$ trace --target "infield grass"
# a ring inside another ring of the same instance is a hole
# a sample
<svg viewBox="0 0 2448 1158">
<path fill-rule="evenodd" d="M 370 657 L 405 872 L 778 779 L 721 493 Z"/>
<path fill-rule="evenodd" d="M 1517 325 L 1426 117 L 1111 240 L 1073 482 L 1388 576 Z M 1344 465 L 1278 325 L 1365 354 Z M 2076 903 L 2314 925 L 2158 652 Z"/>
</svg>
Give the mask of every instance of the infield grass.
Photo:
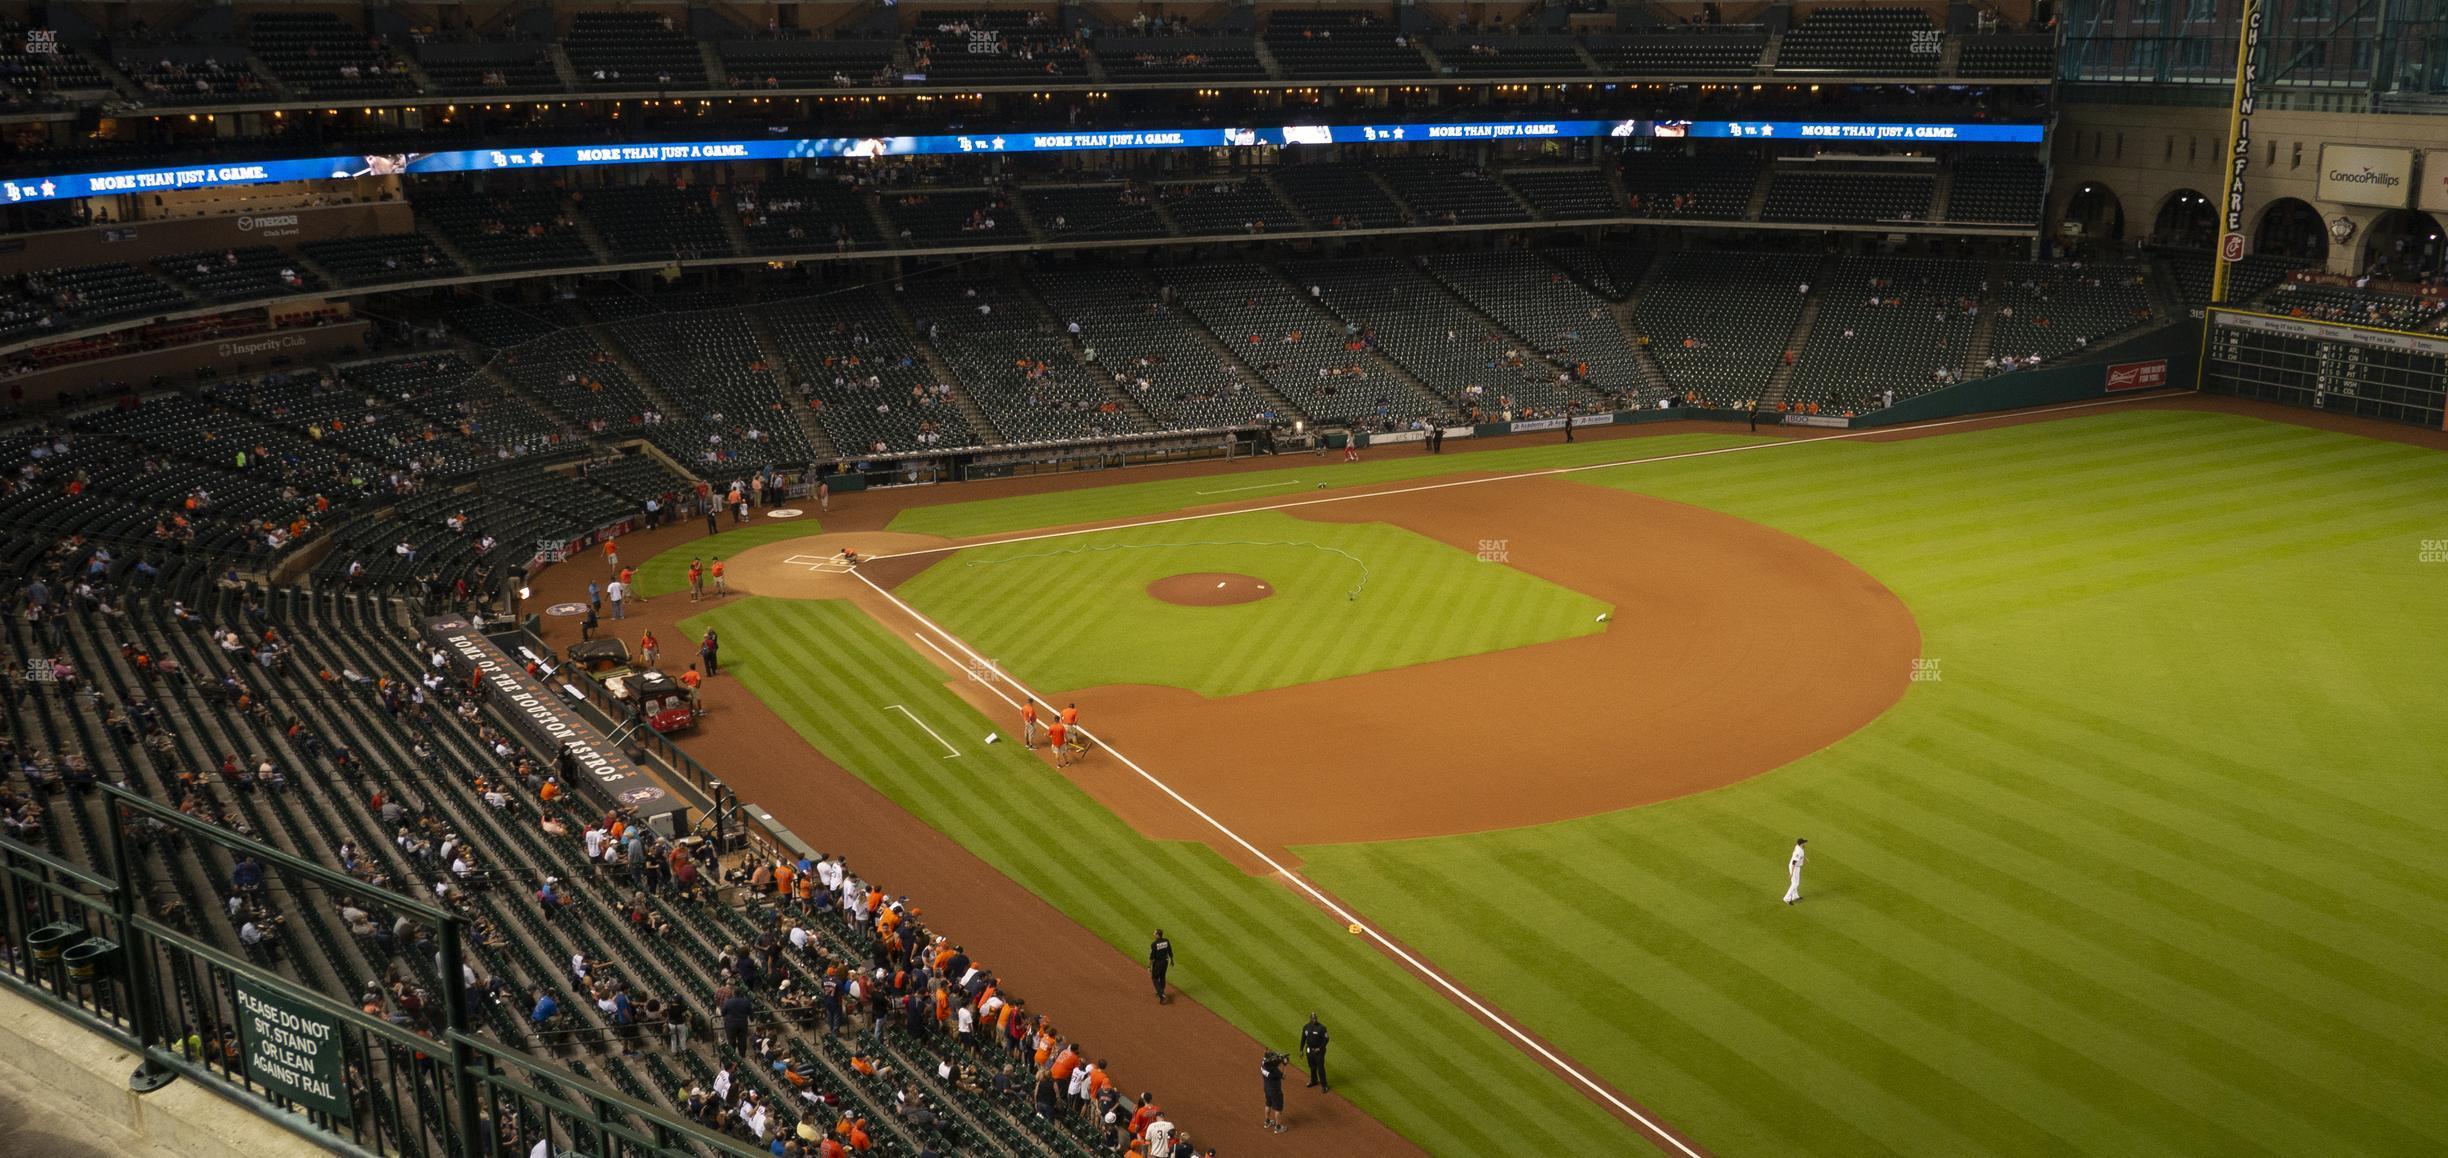
<svg viewBox="0 0 2448 1158">
<path fill-rule="evenodd" d="M 1381 524 L 1327 524 L 1267 512 L 960 551 L 943 557 L 895 593 L 1045 694 L 1108 684 L 1162 684 L 1222 697 L 1595 633 L 1608 604 L 1402 528 Z M 1243 573 L 1270 583 L 1272 596 L 1232 606 L 1194 607 L 1164 602 L 1147 593 L 1148 584 L 1168 576 L 1202 572 Z"/>
</svg>

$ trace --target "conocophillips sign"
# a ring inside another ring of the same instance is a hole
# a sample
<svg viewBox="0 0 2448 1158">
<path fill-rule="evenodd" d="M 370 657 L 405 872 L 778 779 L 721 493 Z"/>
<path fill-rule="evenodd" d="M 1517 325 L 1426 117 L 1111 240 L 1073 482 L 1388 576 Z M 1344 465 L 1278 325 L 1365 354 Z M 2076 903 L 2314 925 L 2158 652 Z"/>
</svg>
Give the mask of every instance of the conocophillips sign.
<svg viewBox="0 0 2448 1158">
<path fill-rule="evenodd" d="M 2400 208 L 2407 206 L 2412 196 L 2413 150 L 2329 143 L 2322 146 L 2317 197 L 2322 202 Z"/>
</svg>

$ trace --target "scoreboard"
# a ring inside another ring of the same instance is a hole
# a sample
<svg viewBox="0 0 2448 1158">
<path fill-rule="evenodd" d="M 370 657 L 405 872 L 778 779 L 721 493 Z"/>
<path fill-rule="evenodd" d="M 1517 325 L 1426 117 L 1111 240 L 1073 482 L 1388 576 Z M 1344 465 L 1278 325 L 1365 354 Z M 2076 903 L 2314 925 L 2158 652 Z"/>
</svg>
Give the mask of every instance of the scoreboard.
<svg viewBox="0 0 2448 1158">
<path fill-rule="evenodd" d="M 2207 316 L 2201 386 L 2204 390 L 2440 429 L 2448 422 L 2448 335 L 2417 334 L 2214 309 Z"/>
</svg>

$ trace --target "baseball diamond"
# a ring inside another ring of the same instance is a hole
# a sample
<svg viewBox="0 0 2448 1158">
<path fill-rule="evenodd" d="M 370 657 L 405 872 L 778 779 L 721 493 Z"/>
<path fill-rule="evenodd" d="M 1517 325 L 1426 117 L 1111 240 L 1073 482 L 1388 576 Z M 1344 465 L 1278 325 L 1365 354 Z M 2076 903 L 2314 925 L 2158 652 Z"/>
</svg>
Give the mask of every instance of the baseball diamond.
<svg viewBox="0 0 2448 1158">
<path fill-rule="evenodd" d="M 162 3 L 5 5 L 0 33 L 0 1157 L 212 1151 L 403 1158 L 2068 1158 L 2413 1158 L 2448 1147 L 2448 261 L 2448 11 L 2440 4 L 1574 0 L 1194 4 Z"/>
</svg>

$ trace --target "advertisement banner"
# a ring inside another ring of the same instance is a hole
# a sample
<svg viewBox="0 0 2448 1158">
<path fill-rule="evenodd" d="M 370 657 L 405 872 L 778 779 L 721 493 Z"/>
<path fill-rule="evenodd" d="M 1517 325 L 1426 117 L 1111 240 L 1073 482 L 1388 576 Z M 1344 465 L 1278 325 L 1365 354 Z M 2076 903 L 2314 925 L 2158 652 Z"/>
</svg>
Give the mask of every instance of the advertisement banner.
<svg viewBox="0 0 2448 1158">
<path fill-rule="evenodd" d="M 2108 393 L 2165 387 L 2168 382 L 2168 366 L 2165 358 L 2146 361 L 2114 364 L 2108 367 L 2105 388 Z"/>
<path fill-rule="evenodd" d="M 2421 188 L 2418 198 L 2418 207 L 2427 212 L 2448 213 L 2448 149 L 2434 149 L 2426 152 L 2423 161 Z"/>
<path fill-rule="evenodd" d="M 2413 149 L 2325 143 L 2321 150 L 2317 199 L 2325 202 L 2396 208 L 2408 206 L 2413 192 Z"/>
<path fill-rule="evenodd" d="M 239 1019 L 240 1069 L 249 1078 L 277 1095 L 343 1121 L 353 1116 L 345 1082 L 344 1041 L 340 1020 L 262 981 L 240 974 L 230 975 Z"/>
<path fill-rule="evenodd" d="M 434 173 L 609 167 L 642 164 L 969 154 L 1509 140 L 1608 137 L 1720 138 L 1943 143 L 2043 143 L 2046 129 L 2039 124 L 1633 120 L 1264 126 L 1093 132 L 1057 131 L 878 137 L 796 138 L 516 148 L 322 157 L 0 179 L 0 200 L 12 203 L 117 194 Z"/>
</svg>

